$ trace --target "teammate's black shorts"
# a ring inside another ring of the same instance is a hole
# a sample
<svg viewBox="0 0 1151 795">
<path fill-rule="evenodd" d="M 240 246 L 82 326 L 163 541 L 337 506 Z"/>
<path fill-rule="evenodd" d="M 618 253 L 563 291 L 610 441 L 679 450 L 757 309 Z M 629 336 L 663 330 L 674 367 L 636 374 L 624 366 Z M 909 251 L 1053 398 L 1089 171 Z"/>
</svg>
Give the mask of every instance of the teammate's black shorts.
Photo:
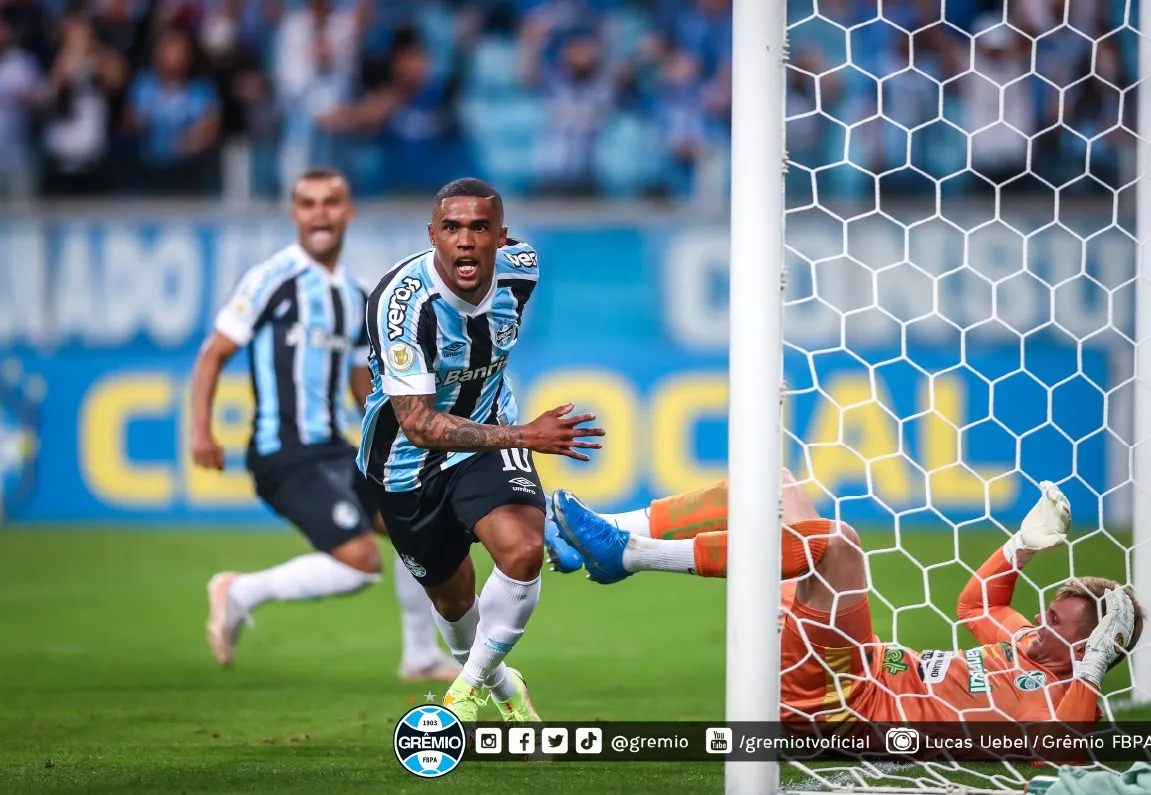
<svg viewBox="0 0 1151 795">
<path fill-rule="evenodd" d="M 495 508 L 510 504 L 534 505 L 543 511 L 545 507 L 544 491 L 528 450 L 497 451 L 474 454 L 460 463 L 427 478 L 418 490 L 406 492 L 389 492 L 372 480 L 372 486 L 392 543 L 411 572 L 425 587 L 441 584 L 454 574 L 476 540 L 472 528 Z"/>
<path fill-rule="evenodd" d="M 370 482 L 356 468 L 356 449 L 346 444 L 312 445 L 314 446 L 262 456 L 249 452 L 247 463 L 254 480 L 257 494 L 271 509 L 300 529 L 317 551 L 328 552 L 363 533 L 371 531 L 372 517 L 377 510 Z"/>
</svg>

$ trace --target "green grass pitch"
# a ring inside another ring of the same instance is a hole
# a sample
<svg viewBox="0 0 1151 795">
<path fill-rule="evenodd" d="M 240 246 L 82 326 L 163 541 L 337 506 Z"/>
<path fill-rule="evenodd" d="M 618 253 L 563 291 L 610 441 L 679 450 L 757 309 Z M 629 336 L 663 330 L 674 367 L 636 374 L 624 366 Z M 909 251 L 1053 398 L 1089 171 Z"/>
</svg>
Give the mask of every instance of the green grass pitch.
<svg viewBox="0 0 1151 795">
<path fill-rule="evenodd" d="M 394 722 L 430 688 L 398 684 L 398 618 L 390 580 L 357 597 L 312 604 L 268 605 L 256 613 L 257 626 L 244 636 L 235 670 L 218 669 L 202 640 L 205 580 L 219 568 L 264 568 L 306 549 L 294 532 L 253 533 L 33 529 L 0 533 L 0 793 L 269 793 L 582 792 L 721 793 L 722 764 L 466 763 L 436 782 L 418 780 L 401 769 L 390 748 Z M 525 672 L 540 713 L 553 720 L 722 720 L 724 700 L 724 583 L 649 573 L 608 588 L 546 571 L 542 601 L 511 661 Z M 925 605 L 925 583 L 943 614 L 949 615 L 968 571 L 956 563 L 951 533 L 904 533 L 903 548 L 929 568 L 922 569 L 901 551 L 873 555 L 872 574 L 895 613 L 874 600 L 877 633 L 889 638 L 893 620 L 901 643 L 916 647 L 952 645 L 952 630 L 944 616 Z M 1100 538 L 1075 546 L 1080 572 L 1122 576 L 1123 551 Z M 1041 555 L 1027 571 L 1040 585 L 1060 580 L 1068 571 L 1065 550 Z M 972 531 L 961 536 L 960 558 L 975 568 L 1003 538 Z M 1015 604 L 1029 615 L 1037 610 L 1036 592 L 1024 583 Z M 864 532 L 868 549 L 892 548 L 891 533 Z M 974 643 L 964 630 L 957 639 L 961 648 Z M 755 604 L 746 606 L 748 621 L 760 614 Z"/>
</svg>

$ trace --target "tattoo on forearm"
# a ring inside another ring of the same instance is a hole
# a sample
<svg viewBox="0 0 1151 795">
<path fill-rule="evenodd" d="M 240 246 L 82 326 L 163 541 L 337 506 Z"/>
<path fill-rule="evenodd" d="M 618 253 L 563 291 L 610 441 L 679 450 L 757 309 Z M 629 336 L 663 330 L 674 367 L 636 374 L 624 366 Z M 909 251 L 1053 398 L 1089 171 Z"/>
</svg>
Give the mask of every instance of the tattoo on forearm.
<svg viewBox="0 0 1151 795">
<path fill-rule="evenodd" d="M 390 399 L 399 423 L 412 443 L 423 448 L 470 452 L 523 446 L 523 429 L 516 426 L 500 426 L 486 425 L 435 410 L 432 395 L 418 396 L 394 396 Z"/>
</svg>

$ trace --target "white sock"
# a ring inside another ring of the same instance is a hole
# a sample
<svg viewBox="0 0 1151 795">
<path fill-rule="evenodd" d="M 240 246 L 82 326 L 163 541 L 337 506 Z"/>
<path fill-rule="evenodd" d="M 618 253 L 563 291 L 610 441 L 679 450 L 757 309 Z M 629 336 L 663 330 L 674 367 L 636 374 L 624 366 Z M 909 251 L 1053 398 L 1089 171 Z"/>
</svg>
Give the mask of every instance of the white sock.
<svg viewBox="0 0 1151 795">
<path fill-rule="evenodd" d="M 462 664 L 466 664 L 475 641 L 477 631 L 480 621 L 479 597 L 465 615 L 455 622 L 448 621 L 433 609 L 433 618 L 444 640 L 455 659 Z M 514 683 L 508 675 L 506 665 L 501 662 L 491 676 L 487 679 L 486 686 L 490 688 L 498 701 L 507 702 L 514 693 Z"/>
<path fill-rule="evenodd" d="M 454 622 L 448 620 L 433 609 L 433 619 L 452 656 L 462 665 L 466 663 L 475 640 L 475 636 L 479 623 L 479 608 L 478 599 L 461 618 Z"/>
<path fill-rule="evenodd" d="M 441 661 L 441 654 L 437 641 L 438 635 L 433 616 L 435 612 L 424 588 L 405 566 L 397 552 L 394 563 L 394 586 L 401 613 L 403 647 L 401 668 L 420 671 Z"/>
<path fill-rule="evenodd" d="M 694 549 L 694 539 L 670 540 L 648 538 L 632 535 L 623 552 L 622 560 L 624 568 L 630 572 L 645 571 L 663 571 L 696 575 Z"/>
<path fill-rule="evenodd" d="M 651 538 L 650 521 L 650 506 L 644 508 L 623 513 L 611 514 L 601 514 L 601 518 L 613 523 L 621 530 L 630 533 L 634 536 Z"/>
<path fill-rule="evenodd" d="M 228 593 L 244 610 L 249 611 L 267 601 L 287 601 L 308 600 L 355 593 L 380 580 L 380 575 L 365 573 L 343 563 L 325 553 L 315 552 L 299 556 L 279 565 L 259 572 L 238 574 Z"/>
<path fill-rule="evenodd" d="M 478 686 L 489 679 L 524 633 L 525 627 L 539 600 L 541 584 L 540 576 L 527 583 L 509 578 L 496 567 L 482 589 L 478 602 L 480 609 L 480 620 L 475 639 L 461 676 L 473 686 Z"/>
</svg>

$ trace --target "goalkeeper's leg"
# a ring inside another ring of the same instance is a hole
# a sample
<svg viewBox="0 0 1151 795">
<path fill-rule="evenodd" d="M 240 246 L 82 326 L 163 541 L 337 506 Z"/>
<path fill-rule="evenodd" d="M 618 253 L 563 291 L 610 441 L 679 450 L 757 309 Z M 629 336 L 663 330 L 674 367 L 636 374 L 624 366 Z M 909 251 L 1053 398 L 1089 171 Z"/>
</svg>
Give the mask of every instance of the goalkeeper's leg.
<svg viewBox="0 0 1151 795">
<path fill-rule="evenodd" d="M 865 560 L 856 531 L 844 523 L 819 518 L 800 521 L 783 527 L 781 557 L 783 580 L 802 578 L 800 592 L 809 594 L 808 602 L 822 609 L 828 609 L 830 591 L 837 588 L 841 599 L 848 598 L 841 592 L 861 589 L 866 590 Z M 632 536 L 624 541 L 620 563 L 630 573 L 641 571 L 668 571 L 708 577 L 725 578 L 727 569 L 727 531 L 699 533 L 694 538 L 669 540 Z M 861 576 L 865 585 L 857 585 Z"/>
<path fill-rule="evenodd" d="M 636 534 L 665 539 L 688 539 L 705 532 L 725 531 L 727 527 L 727 482 L 721 481 L 706 487 L 653 501 L 645 512 L 648 520 L 645 533 L 638 527 L 620 527 Z M 820 517 L 814 505 L 788 469 L 784 468 L 781 475 L 782 522 L 787 525 Z"/>
<path fill-rule="evenodd" d="M 727 564 L 727 530 L 696 533 L 692 538 L 676 539 L 654 538 L 620 529 L 616 523 L 594 513 L 568 492 L 560 490 L 552 497 L 559 535 L 583 557 L 590 579 L 606 584 L 617 582 L 639 571 L 666 571 L 710 577 L 725 577 Z M 819 566 L 829 545 L 833 543 L 833 553 L 828 565 L 829 575 L 834 579 L 845 558 L 850 565 L 859 566 L 858 537 L 851 528 L 841 523 L 815 518 L 808 518 L 786 524 L 782 545 L 783 578 L 788 579 L 804 576 Z M 846 556 L 841 547 L 855 549 L 858 555 Z"/>
<path fill-rule="evenodd" d="M 700 554 L 712 562 L 723 556 L 724 566 L 710 566 L 704 576 L 723 576 L 714 572 L 726 568 L 726 538 L 713 535 L 727 530 L 727 485 L 725 480 L 701 488 L 655 500 L 646 508 L 615 514 L 596 514 L 577 501 L 570 503 L 565 516 L 566 522 L 605 522 L 634 537 L 674 540 L 693 539 L 702 535 L 710 536 L 700 546 Z M 548 499 L 545 543 L 552 568 L 563 573 L 575 571 L 584 566 L 583 556 L 565 541 L 559 529 L 552 499 Z M 787 525 L 818 518 L 818 511 L 787 468 L 781 473 L 782 523 Z"/>
</svg>

